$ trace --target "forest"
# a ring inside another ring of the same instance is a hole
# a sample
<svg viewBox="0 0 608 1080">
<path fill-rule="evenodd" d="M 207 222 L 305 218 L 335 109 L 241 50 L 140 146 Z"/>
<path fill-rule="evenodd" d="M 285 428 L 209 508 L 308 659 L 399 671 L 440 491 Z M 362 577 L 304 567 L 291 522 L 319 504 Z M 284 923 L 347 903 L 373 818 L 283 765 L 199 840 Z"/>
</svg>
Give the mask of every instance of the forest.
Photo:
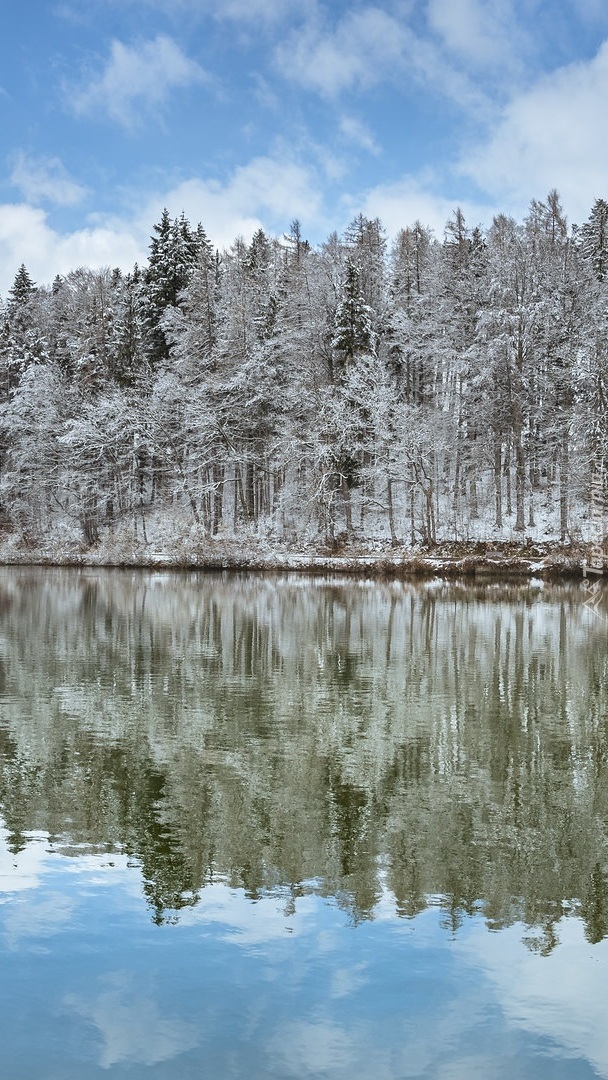
<svg viewBox="0 0 608 1080">
<path fill-rule="evenodd" d="M 543 539 L 568 544 L 589 538 L 590 507 L 603 511 L 608 438 L 608 202 L 598 198 L 582 226 L 569 225 L 556 190 L 543 201 L 533 199 L 523 222 L 497 214 L 488 230 L 468 226 L 461 209 L 454 210 L 441 240 L 417 220 L 389 242 L 381 222 L 358 215 L 344 232 L 313 248 L 296 220 L 280 239 L 259 232 L 221 252 L 213 248 L 203 227 L 164 212 L 152 232 L 148 262 L 131 270 L 78 268 L 46 285 L 37 285 L 22 264 L 0 309 L 0 529 L 17 545 L 144 546 L 206 545 L 219 540 L 294 547 L 380 544 L 427 549 L 446 541 Z"/>
</svg>

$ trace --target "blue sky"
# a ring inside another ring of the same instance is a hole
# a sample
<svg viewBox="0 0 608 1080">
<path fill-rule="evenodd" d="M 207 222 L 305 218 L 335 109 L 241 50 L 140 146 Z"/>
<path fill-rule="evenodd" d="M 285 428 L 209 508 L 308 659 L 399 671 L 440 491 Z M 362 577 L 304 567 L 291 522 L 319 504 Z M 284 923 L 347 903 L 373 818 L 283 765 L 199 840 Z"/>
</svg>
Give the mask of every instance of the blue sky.
<svg viewBox="0 0 608 1080">
<path fill-rule="evenodd" d="M 497 210 L 522 218 L 530 201 L 557 187 L 570 221 L 585 221 L 594 199 L 608 196 L 608 2 L 602 0 L 267 0 L 4 0 L 0 36 L 0 295 L 5 295 L 22 261 L 40 284 L 79 265 L 128 267 L 145 259 L 151 230 L 163 207 L 203 223 L 211 240 L 221 248 L 261 227 L 278 236 L 298 217 L 304 236 L 316 245 L 359 213 L 382 219 L 389 236 L 418 218 L 441 237 L 446 219 L 459 204 L 469 225 L 488 226 Z"/>
</svg>

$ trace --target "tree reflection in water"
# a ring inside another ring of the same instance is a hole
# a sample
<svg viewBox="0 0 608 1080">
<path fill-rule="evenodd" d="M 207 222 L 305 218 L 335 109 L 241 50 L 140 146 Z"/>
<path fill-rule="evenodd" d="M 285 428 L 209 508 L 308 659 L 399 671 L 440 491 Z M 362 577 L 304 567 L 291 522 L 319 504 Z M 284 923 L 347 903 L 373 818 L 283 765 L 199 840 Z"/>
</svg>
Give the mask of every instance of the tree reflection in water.
<svg viewBox="0 0 608 1080">
<path fill-rule="evenodd" d="M 556 946 L 560 918 L 575 912 L 584 922 L 589 942 L 597 942 L 608 934 L 606 842 L 608 830 L 608 664 L 605 623 L 586 609 L 578 586 L 369 583 L 296 577 L 6 569 L 0 573 L 0 809 L 16 853 L 32 831 L 42 832 L 67 856 L 72 850 L 125 851 L 141 865 L 144 896 L 156 922 L 179 920 L 183 907 L 196 905 L 205 886 L 219 878 L 254 898 L 277 887 L 293 900 L 308 891 L 334 897 L 356 921 L 372 918 L 383 890 L 390 889 L 401 917 L 413 917 L 439 896 L 447 924 L 456 931 L 464 915 L 480 910 L 492 930 L 523 921 L 529 948 L 546 954 Z"/>
</svg>

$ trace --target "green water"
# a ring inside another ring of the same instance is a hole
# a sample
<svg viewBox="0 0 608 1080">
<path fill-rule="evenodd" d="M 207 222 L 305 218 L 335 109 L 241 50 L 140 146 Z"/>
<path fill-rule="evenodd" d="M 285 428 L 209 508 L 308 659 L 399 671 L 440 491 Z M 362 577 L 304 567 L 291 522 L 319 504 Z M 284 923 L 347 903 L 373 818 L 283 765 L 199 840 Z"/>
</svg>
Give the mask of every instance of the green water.
<svg viewBox="0 0 608 1080">
<path fill-rule="evenodd" d="M 411 584 L 300 577 L 4 569 L 0 574 L 0 1070 L 3 1080 L 85 1080 L 95 1078 L 330 1078 L 358 1080 L 608 1077 L 608 603 L 590 611 L 580 586 Z"/>
</svg>

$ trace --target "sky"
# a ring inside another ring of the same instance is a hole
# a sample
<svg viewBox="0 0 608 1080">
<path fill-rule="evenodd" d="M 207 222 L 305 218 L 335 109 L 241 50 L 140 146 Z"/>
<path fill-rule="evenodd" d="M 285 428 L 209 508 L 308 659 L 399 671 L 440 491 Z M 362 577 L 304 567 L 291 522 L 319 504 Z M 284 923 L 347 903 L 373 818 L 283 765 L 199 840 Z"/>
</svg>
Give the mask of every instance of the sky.
<svg viewBox="0 0 608 1080">
<path fill-rule="evenodd" d="M 150 236 L 163 208 L 202 223 L 211 241 L 221 249 L 261 228 L 278 237 L 298 218 L 303 236 L 316 246 L 359 214 L 381 219 L 389 238 L 418 219 L 442 238 L 445 224 L 459 205 L 469 226 L 488 227 L 498 211 L 522 220 L 530 203 L 557 187 L 569 222 L 583 223 L 597 197 L 608 198 L 608 0 L 164 0 L 0 0 L 0 296 L 5 296 L 22 262 L 39 285 L 80 266 L 129 268 L 146 260 Z"/>
</svg>

